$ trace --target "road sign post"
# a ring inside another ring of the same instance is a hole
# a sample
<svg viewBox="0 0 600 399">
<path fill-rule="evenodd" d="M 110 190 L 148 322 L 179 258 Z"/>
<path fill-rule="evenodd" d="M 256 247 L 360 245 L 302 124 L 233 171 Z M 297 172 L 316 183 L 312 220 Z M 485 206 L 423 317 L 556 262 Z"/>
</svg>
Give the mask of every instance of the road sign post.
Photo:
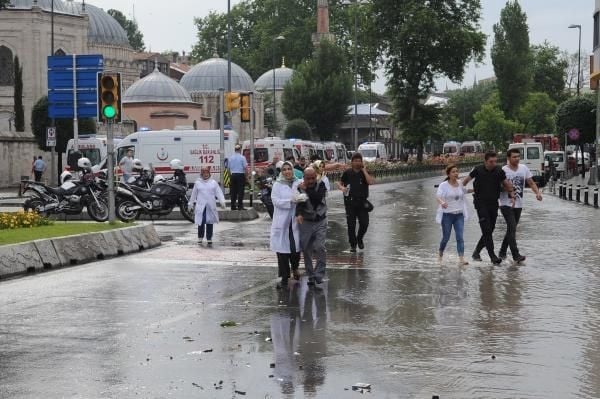
<svg viewBox="0 0 600 399">
<path fill-rule="evenodd" d="M 56 146 L 56 127 L 48 127 L 46 133 L 46 146 L 51 148 L 50 172 L 50 184 L 54 186 L 56 183 L 57 171 L 55 146 Z"/>
</svg>

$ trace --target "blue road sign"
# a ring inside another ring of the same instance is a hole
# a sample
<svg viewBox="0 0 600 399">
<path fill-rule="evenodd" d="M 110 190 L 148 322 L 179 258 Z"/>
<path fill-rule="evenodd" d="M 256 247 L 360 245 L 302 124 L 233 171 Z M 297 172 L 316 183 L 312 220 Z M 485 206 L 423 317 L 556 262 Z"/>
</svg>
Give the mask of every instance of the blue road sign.
<svg viewBox="0 0 600 399">
<path fill-rule="evenodd" d="M 48 96 L 49 104 L 48 113 L 51 118 L 74 118 L 73 55 L 65 56 L 48 56 Z M 103 55 L 75 55 L 75 80 L 77 88 L 77 118 L 97 117 L 97 74 L 103 72 Z"/>
</svg>

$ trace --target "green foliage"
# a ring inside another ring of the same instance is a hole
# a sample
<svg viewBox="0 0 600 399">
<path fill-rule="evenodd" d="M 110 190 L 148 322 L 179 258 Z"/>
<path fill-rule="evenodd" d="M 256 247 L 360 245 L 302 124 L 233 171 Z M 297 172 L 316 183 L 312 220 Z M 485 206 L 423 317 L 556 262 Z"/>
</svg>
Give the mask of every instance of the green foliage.
<svg viewBox="0 0 600 399">
<path fill-rule="evenodd" d="M 134 50 L 139 51 L 144 51 L 145 47 L 143 39 L 143 34 L 139 30 L 137 22 L 134 20 L 129 20 L 120 10 L 110 9 L 106 12 L 110 15 L 119 23 L 126 32 L 128 37 L 129 43 Z"/>
<path fill-rule="evenodd" d="M 578 129 L 581 135 L 580 139 L 580 143 L 592 143 L 595 141 L 596 119 L 596 113 L 595 115 L 596 106 L 594 101 L 587 97 L 574 97 L 560 104 L 556 112 L 556 128 L 558 135 L 562 138 L 566 132 L 574 128 Z"/>
<path fill-rule="evenodd" d="M 11 3 L 11 0 L 0 0 L 0 10 L 3 9 L 7 8 Z"/>
<path fill-rule="evenodd" d="M 529 29 L 527 23 L 527 15 L 522 11 L 519 1 L 507 2 L 501 13 L 500 22 L 494 25 L 494 43 L 491 54 L 501 101 L 501 108 L 509 118 L 515 117 L 520 107 L 525 101 L 532 83 L 532 58 L 529 37 Z"/>
<path fill-rule="evenodd" d="M 449 98 L 447 106 L 444 111 L 447 118 L 457 118 L 460 126 L 471 128 L 475 125 L 474 114 L 480 110 L 483 105 L 489 101 L 496 87 L 495 83 L 484 83 L 476 85 L 471 88 L 466 88 L 447 92 Z"/>
<path fill-rule="evenodd" d="M 14 98 L 15 128 L 16 132 L 23 132 L 25 129 L 25 123 L 23 101 L 23 69 L 20 64 L 19 57 L 15 55 L 14 60 Z"/>
<path fill-rule="evenodd" d="M 536 91 L 546 93 L 554 102 L 558 103 L 566 99 L 565 86 L 565 72 L 569 66 L 568 62 L 561 53 L 559 48 L 548 43 L 549 42 L 545 42 L 541 45 L 535 45 L 531 47 L 532 59 L 532 71 L 533 87 Z"/>
<path fill-rule="evenodd" d="M 231 8 L 231 60 L 240 65 L 255 79 L 273 67 L 273 58 L 275 54 L 276 66 L 280 66 L 282 57 L 285 57 L 286 65 L 294 67 L 311 58 L 314 50 L 312 35 L 316 30 L 317 1 L 313 0 L 243 0 Z M 358 71 L 362 81 L 366 84 L 373 80 L 372 66 L 376 64 L 378 56 L 378 49 L 373 36 L 372 20 L 369 16 L 368 6 L 352 7 L 343 7 L 340 1 L 330 2 L 330 31 L 335 34 L 337 44 L 343 48 L 347 59 L 352 59 L 354 46 L 354 16 L 357 16 L 359 42 L 357 46 Z M 198 62 L 212 57 L 216 54 L 224 58 L 227 53 L 227 13 L 210 12 L 206 17 L 194 19 L 198 32 L 198 40 L 192 51 L 192 58 Z M 284 35 L 285 40 L 274 42 L 274 38 Z"/>
<path fill-rule="evenodd" d="M 303 119 L 294 119 L 289 121 L 284 134 L 286 138 L 294 138 L 298 139 L 311 140 L 311 130 L 309 124 Z"/>
<path fill-rule="evenodd" d="M 555 116 L 557 105 L 546 93 L 535 92 L 529 94 L 526 102 L 520 109 L 518 113 L 518 120 L 523 126 L 523 132 L 531 135 L 540 134 L 553 134 L 555 127 Z"/>
<path fill-rule="evenodd" d="M 492 104 L 485 104 L 475 115 L 475 119 L 476 123 L 474 127 L 475 132 L 477 132 L 479 140 L 484 141 L 487 145 L 492 145 L 498 150 L 502 150 L 506 147 L 506 143 L 511 140 L 513 134 L 519 132 L 521 127 L 518 123 L 506 118 L 504 112 L 496 106 Z"/>
<path fill-rule="evenodd" d="M 290 81 L 286 84 L 282 98 L 283 111 L 288 120 L 301 118 L 307 121 L 316 135 L 322 140 L 331 140 L 337 126 L 347 118 L 348 108 L 352 100 L 352 80 L 350 75 L 343 67 L 347 63 L 343 52 L 337 45 L 323 41 L 316 52 L 314 58 L 299 66 Z"/>
<path fill-rule="evenodd" d="M 52 125 L 48 115 L 48 96 L 44 96 L 37 101 L 32 110 L 31 124 L 31 128 L 40 149 L 46 151 L 50 150 L 46 146 L 46 128 Z M 69 139 L 73 138 L 73 123 L 72 119 L 57 119 L 55 124 L 57 133 L 57 140 L 56 151 L 60 154 L 66 151 L 66 147 Z M 81 133 L 96 133 L 96 124 L 94 119 L 78 119 L 78 131 Z"/>
<path fill-rule="evenodd" d="M 406 140 L 416 144 L 419 149 L 418 159 L 422 159 L 422 148 L 427 132 L 437 125 L 436 119 L 439 113 L 435 110 L 420 104 L 434 87 L 434 78 L 439 75 L 444 75 L 454 82 L 462 81 L 465 65 L 473 58 L 479 60 L 484 52 L 485 36 L 480 30 L 481 5 L 479 0 L 448 1 L 440 2 L 424 2 L 420 0 L 372 0 L 373 18 L 377 28 L 377 35 L 382 47 L 390 94 L 394 104 L 394 117 L 401 126 Z"/>
</svg>

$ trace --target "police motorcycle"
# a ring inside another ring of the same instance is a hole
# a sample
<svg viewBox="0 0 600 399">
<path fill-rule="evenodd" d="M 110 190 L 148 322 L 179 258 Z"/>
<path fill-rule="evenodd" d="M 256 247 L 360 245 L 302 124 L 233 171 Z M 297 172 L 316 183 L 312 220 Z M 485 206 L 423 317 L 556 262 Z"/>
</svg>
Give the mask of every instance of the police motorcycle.
<svg viewBox="0 0 600 399">
<path fill-rule="evenodd" d="M 142 188 L 133 181 L 119 183 L 116 189 L 116 215 L 121 221 L 129 222 L 137 218 L 142 214 L 146 214 L 152 216 L 165 216 L 171 213 L 176 205 L 178 206 L 184 218 L 193 223 L 194 221 L 194 213 L 188 209 L 187 184 L 182 161 L 174 158 L 170 163 L 171 169 L 175 170 L 174 175 L 171 179 L 165 179 L 161 176 L 154 176 L 154 182 L 150 188 Z M 134 160 L 134 168 L 140 167 L 135 162 L 139 160 Z"/>
<path fill-rule="evenodd" d="M 89 216 L 94 220 L 100 222 L 107 221 L 109 212 L 107 202 L 103 199 L 101 194 L 102 190 L 93 172 L 91 163 L 88 158 L 81 158 L 77 160 L 77 165 L 80 172 L 80 176 L 79 180 L 74 179 L 72 173 L 68 171 L 64 171 L 60 178 L 61 186 L 54 188 L 38 182 L 27 182 L 24 192 L 31 191 L 31 197 L 24 202 L 23 206 L 26 211 L 31 210 L 35 211 L 45 216 L 52 214 L 57 214 L 76 215 L 81 213 L 85 207 Z"/>
</svg>

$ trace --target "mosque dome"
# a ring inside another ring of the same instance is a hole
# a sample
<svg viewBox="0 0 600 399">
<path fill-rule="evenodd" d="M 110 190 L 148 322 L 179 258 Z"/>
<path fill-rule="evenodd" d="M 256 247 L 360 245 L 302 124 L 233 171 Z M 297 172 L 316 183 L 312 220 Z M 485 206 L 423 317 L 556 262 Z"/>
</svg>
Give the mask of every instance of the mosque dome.
<svg viewBox="0 0 600 399">
<path fill-rule="evenodd" d="M 193 103 L 192 98 L 185 88 L 174 80 L 155 69 L 152 73 L 134 83 L 127 89 L 123 95 L 123 103 L 131 104 L 132 103 Z"/>
<path fill-rule="evenodd" d="M 220 88 L 227 89 L 228 63 L 226 59 L 218 58 L 211 58 L 196 65 L 187 72 L 182 78 L 180 82 L 183 87 L 191 93 L 196 92 L 214 92 L 219 90 Z M 255 90 L 253 80 L 245 70 L 235 63 L 231 63 L 231 87 L 232 91 L 251 92 Z"/>
<path fill-rule="evenodd" d="M 259 77 L 255 83 L 255 86 L 258 91 L 264 91 L 273 90 L 273 73 L 275 73 L 275 90 L 283 90 L 286 83 L 290 80 L 294 73 L 294 70 L 286 67 L 283 65 L 282 67 L 267 71 L 263 75 Z"/>
</svg>

